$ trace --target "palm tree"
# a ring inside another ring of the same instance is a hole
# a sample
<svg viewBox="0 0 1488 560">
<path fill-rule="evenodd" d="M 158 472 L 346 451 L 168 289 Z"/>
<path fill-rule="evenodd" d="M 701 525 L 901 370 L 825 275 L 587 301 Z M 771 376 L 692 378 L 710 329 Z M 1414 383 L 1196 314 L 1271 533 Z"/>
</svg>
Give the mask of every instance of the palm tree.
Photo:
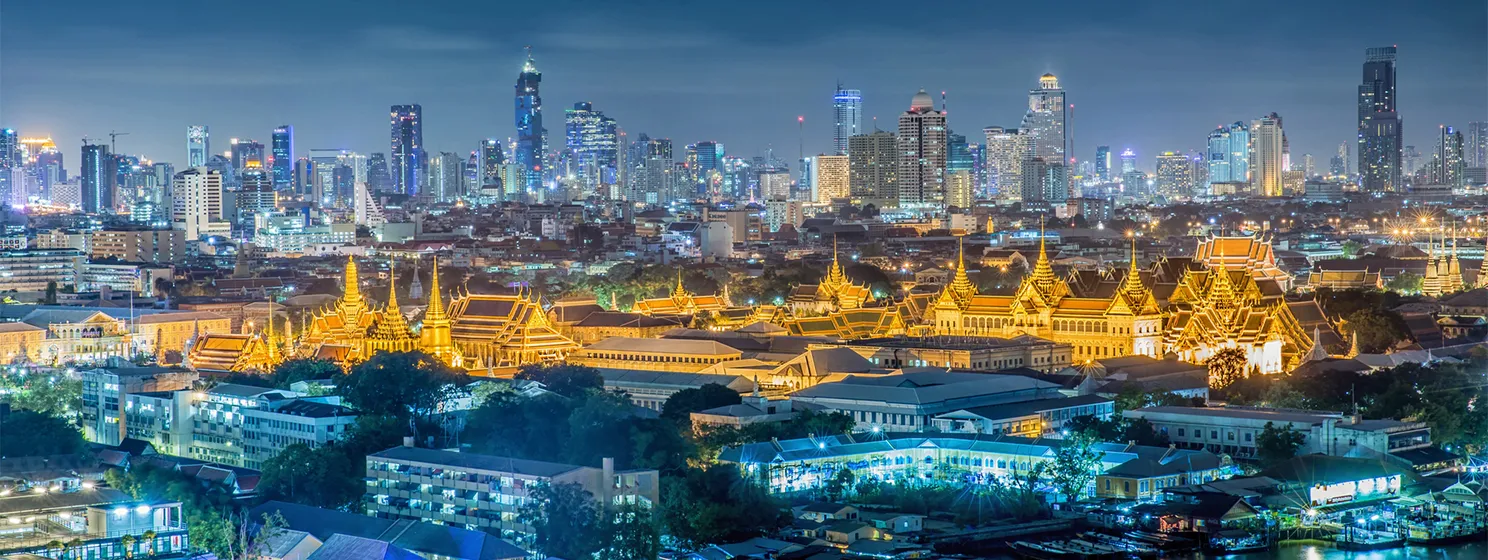
<svg viewBox="0 0 1488 560">
<path fill-rule="evenodd" d="M 154 549 L 154 546 L 157 534 L 154 530 L 146 530 L 141 536 L 146 548 L 146 554 L 153 558 L 156 553 Z"/>
<path fill-rule="evenodd" d="M 125 557 L 128 558 L 133 558 L 133 546 L 137 539 L 132 535 L 124 535 L 120 541 L 124 549 Z"/>
</svg>

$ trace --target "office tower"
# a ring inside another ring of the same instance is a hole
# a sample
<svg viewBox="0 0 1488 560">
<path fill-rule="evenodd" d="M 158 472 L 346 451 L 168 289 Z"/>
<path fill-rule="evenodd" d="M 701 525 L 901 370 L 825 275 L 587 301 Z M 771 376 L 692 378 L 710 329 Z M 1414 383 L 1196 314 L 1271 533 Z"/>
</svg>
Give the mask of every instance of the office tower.
<svg viewBox="0 0 1488 560">
<path fill-rule="evenodd" d="M 695 193 L 680 193 L 686 198 L 692 198 L 703 197 L 711 200 L 717 198 L 721 191 L 722 163 L 725 153 L 723 145 L 713 141 L 705 141 L 694 144 L 688 152 L 690 171 L 695 175 L 696 187 Z M 785 168 L 783 162 L 778 168 Z"/>
<path fill-rule="evenodd" d="M 114 161 L 107 145 L 97 144 L 85 144 L 82 148 L 82 166 L 80 174 L 81 204 L 82 210 L 87 213 L 102 213 L 111 212 L 113 208 L 113 189 L 116 179 L 116 171 Z"/>
<path fill-rule="evenodd" d="M 1250 178 L 1251 135 L 1249 127 L 1239 121 L 1227 126 L 1222 126 L 1209 134 L 1207 142 L 1208 171 L 1207 184 L 1220 183 L 1248 183 Z"/>
<path fill-rule="evenodd" d="M 990 198 L 989 190 L 990 186 L 987 179 L 986 147 L 984 143 L 974 143 L 968 145 L 972 160 L 972 176 L 973 186 L 976 196 L 984 198 Z"/>
<path fill-rule="evenodd" d="M 811 182 L 814 188 L 812 200 L 820 204 L 829 204 L 835 199 L 842 199 L 850 197 L 850 157 L 846 155 L 820 155 L 815 158 L 813 169 L 814 175 Z"/>
<path fill-rule="evenodd" d="M 1193 192 L 1192 163 L 1188 156 L 1177 152 L 1169 151 L 1160 153 L 1156 158 L 1155 179 L 1154 187 L 1157 194 L 1170 198 L 1190 196 Z"/>
<path fill-rule="evenodd" d="M 1051 162 L 1039 157 L 1028 157 L 1022 162 L 1021 199 L 1024 203 L 1039 202 L 1062 203 L 1067 201 L 1069 196 L 1067 166 L 1058 162 Z"/>
<path fill-rule="evenodd" d="M 674 165 L 671 140 L 664 138 L 653 139 L 642 133 L 636 143 L 635 171 L 630 178 L 633 185 L 631 198 L 636 201 L 654 204 L 664 204 L 674 199 L 678 195 L 671 192 L 673 186 L 670 181 L 674 173 Z"/>
<path fill-rule="evenodd" d="M 32 165 L 36 168 L 39 181 L 39 186 L 42 193 L 48 192 L 52 184 L 66 181 L 67 177 L 62 152 L 48 140 L 37 152 Z"/>
<path fill-rule="evenodd" d="M 987 172 L 989 185 L 1004 199 L 1021 197 L 1022 173 L 1022 165 L 1031 150 L 1031 137 L 1020 133 L 1019 129 L 1006 129 L 1002 127 L 992 126 L 985 128 Z"/>
<path fill-rule="evenodd" d="M 23 164 L 22 151 L 22 146 L 18 132 L 14 129 L 6 128 L 0 130 L 0 168 L 8 168 L 19 167 Z"/>
<path fill-rule="evenodd" d="M 970 171 L 962 169 L 946 172 L 946 206 L 966 210 L 970 209 L 973 205 L 975 200 L 972 175 Z"/>
<path fill-rule="evenodd" d="M 276 194 L 271 174 L 262 167 L 258 162 L 250 160 L 241 177 L 241 188 L 237 196 L 237 225 L 244 233 L 245 237 L 252 237 L 254 230 L 255 216 L 274 212 L 276 208 Z"/>
<path fill-rule="evenodd" d="M 1253 122 L 1251 132 L 1253 155 L 1250 164 L 1252 168 L 1251 180 L 1253 193 L 1258 196 L 1271 197 L 1284 196 L 1283 173 L 1286 169 L 1285 164 L 1285 137 L 1281 118 L 1274 112 Z"/>
<path fill-rule="evenodd" d="M 353 183 L 366 183 L 368 179 L 368 156 L 352 152 L 344 152 L 341 158 L 341 163 L 351 168 L 353 176 Z"/>
<path fill-rule="evenodd" d="M 849 139 L 849 182 L 850 196 L 855 200 L 872 202 L 881 206 L 892 200 L 896 201 L 898 197 L 898 144 L 894 134 L 886 131 L 876 131 L 870 134 L 860 134 Z"/>
<path fill-rule="evenodd" d="M 587 102 L 579 102 L 565 112 L 566 147 L 574 159 L 576 173 L 586 194 L 596 194 L 607 199 L 618 199 L 620 194 L 615 187 L 618 181 L 619 150 L 618 129 L 614 119 L 607 117 L 600 111 L 594 110 L 592 104 Z"/>
<path fill-rule="evenodd" d="M 315 204 L 324 204 L 318 197 L 317 179 L 314 175 L 314 166 L 310 157 L 300 157 L 295 160 L 293 178 L 294 192 Z"/>
<path fill-rule="evenodd" d="M 1304 177 L 1312 177 L 1315 172 L 1315 160 L 1313 154 L 1304 154 L 1302 160 L 1301 168 L 1296 170 L 1304 172 Z M 1295 169 L 1296 165 L 1294 163 L 1293 168 Z"/>
<path fill-rule="evenodd" d="M 1393 46 L 1367 49 L 1362 82 L 1358 89 L 1358 164 L 1360 188 L 1366 192 L 1384 192 L 1400 190 L 1402 170 L 1401 164 L 1402 128 L 1401 119 L 1397 111 L 1396 72 L 1395 62 L 1397 49 Z"/>
<path fill-rule="evenodd" d="M 206 165 L 209 160 L 210 155 L 208 126 L 204 125 L 189 125 L 187 131 L 187 157 L 188 167 L 197 167 Z"/>
<path fill-rule="evenodd" d="M 451 152 L 442 152 L 430 159 L 428 187 L 425 194 L 439 202 L 447 202 L 455 200 L 465 194 L 462 182 L 464 159 L 460 154 Z"/>
<path fill-rule="evenodd" d="M 392 106 L 390 114 L 391 138 L 391 149 L 388 161 L 389 173 L 393 182 L 391 186 L 394 192 L 412 196 L 420 195 L 420 184 L 425 164 L 422 145 L 422 114 L 421 106 L 417 104 Z"/>
<path fill-rule="evenodd" d="M 478 149 L 476 162 L 477 168 L 477 182 L 471 186 L 471 190 L 480 190 L 483 197 L 490 196 L 499 200 L 504 193 L 503 180 L 505 157 L 499 141 L 492 139 L 488 139 L 481 142 Z"/>
<path fill-rule="evenodd" d="M 861 134 L 862 114 L 862 95 L 860 90 L 843 88 L 840 82 L 833 96 L 833 110 L 835 123 L 833 141 L 836 155 L 844 155 L 848 152 L 850 138 Z"/>
<path fill-rule="evenodd" d="M 257 162 L 260 168 L 266 167 L 264 145 L 254 140 L 233 138 L 230 142 L 231 163 L 234 170 L 241 170 L 247 168 L 250 162 Z"/>
<path fill-rule="evenodd" d="M 945 112 L 934 109 L 934 101 L 922 88 L 912 99 L 909 109 L 900 115 L 898 140 L 899 152 L 899 207 L 941 207 L 945 202 L 945 189 L 944 176 L 947 160 L 947 133 Z"/>
<path fill-rule="evenodd" d="M 1342 170 L 1337 175 L 1342 176 L 1346 176 L 1352 168 L 1350 165 L 1349 148 L 1349 142 L 1344 142 L 1339 144 L 1337 156 L 1342 164 Z"/>
<path fill-rule="evenodd" d="M 516 149 L 512 160 L 520 167 L 524 176 L 519 189 L 534 193 L 542 188 L 547 148 L 545 136 L 546 132 L 543 127 L 539 87 L 541 80 L 541 73 L 536 68 L 534 60 L 529 49 L 527 58 L 515 86 L 515 122 L 517 130 Z"/>
<path fill-rule="evenodd" d="M 8 202 L 17 193 L 21 193 L 24 200 L 25 181 L 24 176 L 24 158 L 18 134 L 13 128 L 0 129 L 0 202 Z"/>
<path fill-rule="evenodd" d="M 384 193 L 392 190 L 392 180 L 387 159 L 384 153 L 371 153 L 368 158 L 367 169 L 367 182 L 370 192 L 377 193 Z"/>
<path fill-rule="evenodd" d="M 790 193 L 792 178 L 787 170 L 765 170 L 759 173 L 759 181 L 761 196 L 767 200 L 788 200 Z"/>
<path fill-rule="evenodd" d="M 1111 161 L 1110 146 L 1097 146 L 1094 162 L 1094 171 L 1095 179 L 1100 182 L 1108 182 L 1110 177 L 1110 167 Z"/>
<path fill-rule="evenodd" d="M 294 179 L 295 154 L 294 150 L 293 129 L 292 125 L 282 125 L 273 130 L 270 146 L 270 157 L 271 173 L 276 191 L 288 191 L 295 188 Z"/>
<path fill-rule="evenodd" d="M 1022 131 L 1031 137 L 1032 145 L 1032 157 L 1042 158 L 1050 164 L 1067 162 L 1065 157 L 1067 132 L 1065 93 L 1060 87 L 1058 80 L 1053 74 L 1044 74 L 1039 81 L 1039 88 L 1029 91 L 1029 109 L 1023 120 Z"/>
<path fill-rule="evenodd" d="M 177 174 L 174 178 L 171 189 L 171 199 L 172 205 L 171 216 L 172 228 L 184 231 L 187 240 L 194 241 L 210 235 L 224 233 L 228 226 L 223 221 L 223 186 L 221 174 L 202 167 L 194 167 Z"/>
<path fill-rule="evenodd" d="M 1469 123 L 1464 133 L 1464 158 L 1465 166 L 1469 168 L 1481 168 L 1488 167 L 1488 122 L 1477 121 Z"/>
<path fill-rule="evenodd" d="M 1206 154 L 1196 151 L 1190 150 L 1185 155 L 1188 161 L 1189 166 L 1191 193 L 1195 195 L 1203 194 L 1203 187 L 1208 184 L 1208 173 L 1207 158 Z"/>
<path fill-rule="evenodd" d="M 1449 186 L 1455 188 L 1461 188 L 1465 186 L 1465 167 L 1464 138 L 1461 132 L 1449 126 L 1441 126 L 1438 144 L 1434 160 L 1436 166 L 1432 174 L 1436 184 Z"/>
<path fill-rule="evenodd" d="M 947 154 L 946 173 L 964 170 L 970 172 L 973 168 L 974 163 L 970 147 L 965 136 L 958 134 L 947 134 Z"/>
<path fill-rule="evenodd" d="M 1129 148 L 1127 148 L 1119 155 L 1121 167 L 1121 171 L 1123 175 L 1135 171 L 1137 168 L 1137 157 L 1133 150 Z"/>
</svg>

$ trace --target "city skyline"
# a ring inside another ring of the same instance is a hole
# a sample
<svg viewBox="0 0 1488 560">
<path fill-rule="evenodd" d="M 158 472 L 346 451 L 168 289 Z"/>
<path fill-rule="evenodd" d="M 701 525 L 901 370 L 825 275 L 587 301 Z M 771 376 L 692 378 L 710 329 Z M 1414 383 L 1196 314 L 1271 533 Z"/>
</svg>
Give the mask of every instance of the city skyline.
<svg viewBox="0 0 1488 560">
<path fill-rule="evenodd" d="M 762 5 L 739 15 L 734 7 L 710 7 L 720 18 L 681 12 L 662 19 L 702 20 L 699 31 L 647 36 L 656 23 L 625 14 L 592 34 L 608 8 L 589 5 L 583 17 L 563 21 L 543 7 L 514 7 L 510 16 L 531 19 L 529 35 L 486 33 L 457 16 L 476 7 L 448 7 L 417 23 L 392 23 L 370 6 L 323 33 L 342 41 L 343 63 L 327 69 L 323 54 L 285 55 L 299 42 L 273 39 L 301 24 L 287 19 L 277 32 L 255 25 L 257 15 L 206 30 L 178 24 L 170 34 L 132 41 L 126 28 L 77 28 L 39 20 L 46 15 L 27 6 L 7 7 L 0 79 L 0 110 L 6 125 L 28 135 L 51 135 L 73 163 L 84 135 L 101 139 L 111 130 L 126 131 L 117 151 L 185 166 L 185 126 L 207 125 L 220 148 L 232 137 L 268 142 L 275 125 L 295 126 L 298 157 L 311 148 L 339 148 L 369 153 L 386 150 L 384 111 L 391 105 L 420 103 L 426 111 L 427 152 L 470 153 L 482 138 L 515 138 L 508 97 L 530 44 L 543 78 L 543 97 L 550 109 L 591 101 L 631 134 L 671 139 L 677 146 L 712 139 L 737 156 L 790 151 L 798 140 L 796 116 L 805 116 L 805 153 L 834 153 L 832 94 L 837 83 L 863 92 L 863 129 L 888 129 L 918 88 L 948 93 L 951 131 L 974 138 L 984 126 L 1017 127 L 1026 107 L 1025 96 L 1045 71 L 1056 74 L 1075 108 L 1071 120 L 1075 158 L 1090 159 L 1098 145 L 1135 150 L 1147 170 L 1161 151 L 1203 149 L 1206 135 L 1222 122 L 1249 121 L 1275 111 L 1286 119 L 1292 154 L 1329 154 L 1338 143 L 1354 139 L 1359 65 L 1365 48 L 1396 44 L 1405 145 L 1432 146 L 1439 124 L 1461 128 L 1488 115 L 1488 75 L 1483 34 L 1472 32 L 1484 6 L 1424 6 L 1381 23 L 1360 16 L 1369 6 L 1284 6 L 1296 23 L 1260 25 L 1248 30 L 1242 56 L 1273 61 L 1272 76 L 1217 71 L 1193 48 L 1217 39 L 1202 32 L 1213 21 L 1254 22 L 1278 4 L 1178 15 L 1158 4 L 1128 8 L 1114 20 L 1109 8 L 1093 4 L 1058 31 L 1009 34 L 973 24 L 999 12 L 979 7 L 951 7 L 936 29 L 886 16 L 889 4 L 867 3 L 840 23 L 860 24 L 855 31 L 817 26 L 815 39 L 792 38 L 785 28 L 811 27 L 810 18 L 782 23 L 770 41 L 716 28 L 718 19 L 746 22 L 773 10 Z M 243 44 L 257 44 L 282 64 L 245 66 L 215 63 Z M 1345 31 L 1302 34 L 1297 27 L 1325 16 L 1359 24 Z M 1160 39 L 1113 22 L 1143 18 L 1146 26 L 1183 25 Z M 391 79 L 372 69 L 410 59 L 424 61 L 399 67 L 407 79 Z M 852 58 L 833 53 L 830 47 L 854 39 L 864 45 Z M 904 26 L 904 33 L 890 37 L 868 31 L 885 26 Z M 975 39 L 976 55 L 947 46 Z M 1005 24 L 1032 17 L 1010 6 Z M 179 14 L 161 14 L 163 26 L 181 22 Z M 105 89 L 117 99 L 101 104 L 95 98 Z M 103 48 L 104 41 L 124 41 L 125 48 Z M 121 8 L 99 3 L 102 16 Z M 335 6 L 299 7 L 309 14 Z M 1157 64 L 1134 62 L 1151 55 Z M 74 48 L 48 48 L 63 41 Z"/>
</svg>

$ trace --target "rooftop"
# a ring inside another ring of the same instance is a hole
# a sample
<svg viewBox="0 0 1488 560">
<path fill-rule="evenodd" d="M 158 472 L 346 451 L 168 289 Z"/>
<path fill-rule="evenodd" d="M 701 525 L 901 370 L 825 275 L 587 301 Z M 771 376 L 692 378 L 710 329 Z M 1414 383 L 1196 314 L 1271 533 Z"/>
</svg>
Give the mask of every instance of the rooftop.
<svg viewBox="0 0 1488 560">
<path fill-rule="evenodd" d="M 369 455 L 369 458 L 396 460 L 508 473 L 523 474 L 541 477 L 551 477 L 572 471 L 583 467 L 573 465 L 496 456 L 399 446 Z"/>
</svg>

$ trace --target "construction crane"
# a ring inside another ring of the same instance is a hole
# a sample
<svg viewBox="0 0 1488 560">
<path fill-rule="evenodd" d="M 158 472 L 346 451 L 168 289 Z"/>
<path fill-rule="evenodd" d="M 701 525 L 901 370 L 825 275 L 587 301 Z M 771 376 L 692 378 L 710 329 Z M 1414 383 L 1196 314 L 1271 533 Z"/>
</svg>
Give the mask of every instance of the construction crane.
<svg viewBox="0 0 1488 560">
<path fill-rule="evenodd" d="M 116 144 L 116 140 L 117 136 L 127 135 L 131 133 L 126 132 L 122 133 L 112 131 L 108 134 L 111 140 L 110 153 L 117 153 Z"/>
</svg>

